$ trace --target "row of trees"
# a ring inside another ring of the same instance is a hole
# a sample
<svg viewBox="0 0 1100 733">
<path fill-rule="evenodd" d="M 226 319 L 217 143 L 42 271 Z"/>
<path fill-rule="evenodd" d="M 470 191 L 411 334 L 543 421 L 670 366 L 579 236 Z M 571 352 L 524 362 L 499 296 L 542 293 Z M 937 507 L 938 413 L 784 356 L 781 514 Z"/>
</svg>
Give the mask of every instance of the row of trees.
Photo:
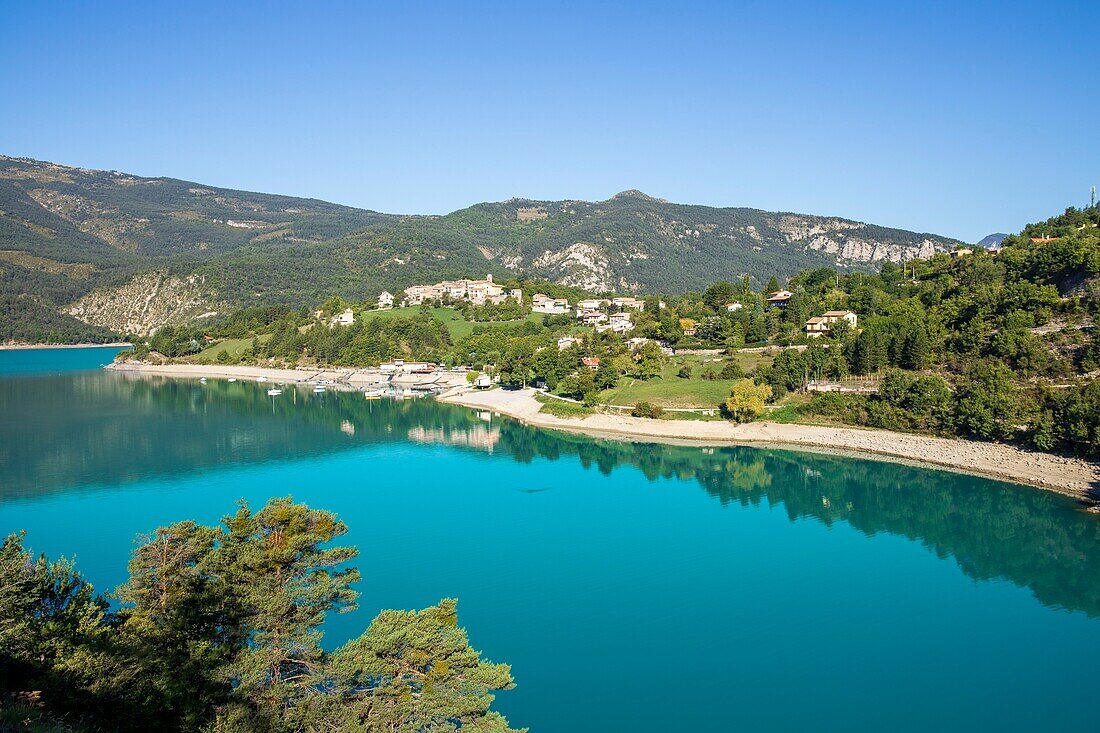
<svg viewBox="0 0 1100 733">
<path fill-rule="evenodd" d="M 942 376 L 931 374 L 920 375 L 898 370 L 887 371 L 879 384 L 878 393 L 873 395 L 830 393 L 816 394 L 809 404 L 801 408 L 802 413 L 832 417 L 843 422 L 893 430 L 916 431 L 1000 441 L 1022 439 L 1039 450 L 1068 452 L 1100 458 L 1100 383 L 1092 382 L 1060 388 L 1035 389 L 1018 385 L 1011 370 L 996 361 L 982 359 L 967 368 L 952 388 Z"/>
<path fill-rule="evenodd" d="M 0 546 L 0 691 L 36 704 L 27 714 L 77 722 L 90 731 L 222 731 L 229 732 L 450 730 L 509 731 L 506 719 L 489 709 L 494 692 L 514 685 L 508 665 L 487 663 L 469 645 L 465 632 L 458 626 L 454 599 L 417 612 L 383 611 L 362 635 L 330 653 L 321 647 L 321 627 L 328 615 L 355 610 L 359 572 L 346 564 L 358 554 L 354 547 L 335 545 L 348 528 L 332 514 L 285 499 L 274 499 L 257 512 L 244 505 L 214 528 L 186 521 L 156 530 L 133 553 L 127 582 L 116 592 L 117 611 L 84 580 L 70 562 L 30 556 L 18 535 L 9 536 Z"/>
</svg>

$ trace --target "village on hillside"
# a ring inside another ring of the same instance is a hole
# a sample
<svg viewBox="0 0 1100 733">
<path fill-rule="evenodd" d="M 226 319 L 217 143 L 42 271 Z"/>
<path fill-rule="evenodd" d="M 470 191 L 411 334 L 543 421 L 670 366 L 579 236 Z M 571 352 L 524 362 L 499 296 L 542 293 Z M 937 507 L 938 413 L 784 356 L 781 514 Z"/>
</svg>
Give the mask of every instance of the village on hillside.
<svg viewBox="0 0 1100 733">
<path fill-rule="evenodd" d="M 479 306 L 487 304 L 500 305 L 510 300 L 519 305 L 528 305 L 531 313 L 551 315 L 573 315 L 580 324 L 591 327 L 598 333 L 609 331 L 622 335 L 634 330 L 633 313 L 646 309 L 646 301 L 630 296 L 594 297 L 579 299 L 573 304 L 566 298 L 555 298 L 542 293 L 535 293 L 525 302 L 522 289 L 506 287 L 495 282 L 491 273 L 481 280 L 473 279 L 445 280 L 432 284 L 408 286 L 399 302 L 391 292 L 383 291 L 377 296 L 376 309 L 385 310 L 398 306 L 407 307 L 435 304 L 445 307 L 463 303 Z M 827 335 L 838 322 L 843 321 L 853 330 L 858 326 L 858 315 L 848 310 L 831 310 L 808 319 L 803 327 L 806 337 L 813 338 Z M 787 289 L 766 293 L 765 300 L 768 307 L 785 308 L 793 294 Z M 355 319 L 351 307 L 331 317 L 331 325 L 351 325 Z M 686 335 L 695 335 L 697 324 L 689 319 L 684 319 L 681 325 Z M 743 302 L 730 302 L 724 307 L 728 313 L 743 310 Z M 657 307 L 662 310 L 666 307 L 664 301 L 658 299 Z"/>
<path fill-rule="evenodd" d="M 468 324 L 451 333 L 453 339 L 480 324 L 507 323 L 519 324 L 539 315 L 555 319 L 556 338 L 535 349 L 557 351 L 572 368 L 564 369 L 558 377 L 593 381 L 613 391 L 620 375 L 636 376 L 608 400 L 622 400 L 631 405 L 641 397 L 711 413 L 706 404 L 719 401 L 730 382 L 757 366 L 770 364 L 780 346 L 766 343 L 745 344 L 744 331 L 738 349 L 727 348 L 739 339 L 719 335 L 734 320 L 745 322 L 771 312 L 771 318 L 789 318 L 795 293 L 784 288 L 757 294 L 742 289 L 739 299 L 713 303 L 709 315 L 685 317 L 655 296 L 647 299 L 612 294 L 567 298 L 536 292 L 527 296 L 520 287 L 497 283 L 489 273 L 484 279 L 463 278 L 408 286 L 397 295 L 384 290 L 366 307 L 356 309 L 349 306 L 313 313 L 331 328 L 349 327 L 359 319 L 409 317 L 411 309 L 426 312 L 448 324 Z M 468 363 L 450 362 L 451 368 L 420 358 L 399 358 L 382 361 L 377 368 L 377 378 L 410 393 L 464 383 L 464 374 L 470 373 L 469 387 L 480 390 L 493 387 L 510 368 L 473 355 Z M 802 345 L 787 343 L 798 351 L 821 339 L 828 342 L 857 333 L 859 318 L 854 311 L 833 309 L 808 317 L 800 328 Z M 866 384 L 840 384 L 812 379 L 808 391 L 864 391 Z M 670 339 L 654 328 L 654 323 L 671 318 L 677 335 Z M 556 384 L 538 376 L 530 383 L 537 388 L 553 388 Z M 610 337 L 620 346 L 609 348 L 603 337 Z M 663 375 L 664 380 L 646 382 L 654 374 Z M 652 365 L 643 369 L 639 365 L 645 361 Z"/>
</svg>

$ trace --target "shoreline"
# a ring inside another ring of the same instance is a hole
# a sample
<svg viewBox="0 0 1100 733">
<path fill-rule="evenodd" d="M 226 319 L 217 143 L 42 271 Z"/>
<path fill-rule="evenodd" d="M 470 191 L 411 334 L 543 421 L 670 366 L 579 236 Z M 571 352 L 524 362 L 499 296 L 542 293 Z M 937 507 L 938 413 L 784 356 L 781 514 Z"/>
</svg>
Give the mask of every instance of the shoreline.
<svg viewBox="0 0 1100 733">
<path fill-rule="evenodd" d="M 1032 451 L 1004 444 L 935 437 L 856 427 L 839 427 L 759 422 L 736 424 L 724 421 L 669 421 L 599 413 L 581 418 L 561 418 L 543 413 L 532 389 L 474 391 L 467 387 L 463 374 L 448 374 L 451 388 L 434 398 L 441 402 L 503 414 L 533 427 L 560 430 L 614 440 L 707 446 L 747 445 L 843 455 L 940 469 L 1036 487 L 1084 501 L 1095 500 L 1089 493 L 1100 491 L 1100 466 L 1085 460 Z M 116 362 L 104 368 L 121 374 L 152 375 L 176 378 L 251 379 L 262 376 L 273 382 L 300 383 L 328 380 L 353 388 L 375 384 L 383 376 L 375 369 L 285 369 L 254 366 L 177 364 L 153 365 L 134 362 Z"/>
<path fill-rule="evenodd" d="M 800 450 L 898 462 L 921 467 L 930 467 L 1025 485 L 1050 491 L 1083 501 L 1093 500 L 1089 493 L 1100 489 L 1100 467 L 1086 460 L 1025 450 L 1011 445 L 927 436 L 853 427 L 834 427 L 758 422 L 738 424 L 722 421 L 666 421 L 599 413 L 581 418 L 562 418 L 539 412 L 541 406 L 530 389 L 511 391 L 496 389 L 483 392 L 457 390 L 435 398 L 441 402 L 500 413 L 535 427 L 560 430 L 609 439 L 708 446 L 744 445 Z"/>
<path fill-rule="evenodd" d="M 335 389 L 347 389 L 391 384 L 388 376 L 376 368 L 329 367 L 300 368 L 292 369 L 243 365 L 220 365 L 183 363 L 161 364 L 150 364 L 134 361 L 121 361 L 106 365 L 104 369 L 122 374 L 184 378 L 231 379 L 252 380 L 261 377 L 275 384 L 314 383 L 323 381 Z M 439 373 L 430 381 L 440 387 L 452 389 L 460 384 L 465 384 L 465 373 L 457 372 Z M 392 380 L 392 386 L 403 387 L 426 383 L 423 375 L 400 375 Z"/>
<path fill-rule="evenodd" d="M 130 347 L 133 345 L 128 342 L 113 342 L 111 343 L 48 344 L 0 344 L 0 351 L 5 350 L 27 350 L 50 349 L 74 349 L 97 348 L 109 348 Z"/>
</svg>

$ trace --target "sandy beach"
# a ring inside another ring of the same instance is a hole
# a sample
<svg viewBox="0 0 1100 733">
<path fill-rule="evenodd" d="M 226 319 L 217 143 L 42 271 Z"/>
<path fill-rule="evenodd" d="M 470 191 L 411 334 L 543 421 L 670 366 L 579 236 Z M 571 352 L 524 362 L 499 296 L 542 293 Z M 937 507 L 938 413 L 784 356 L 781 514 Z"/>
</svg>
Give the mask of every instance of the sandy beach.
<svg viewBox="0 0 1100 733">
<path fill-rule="evenodd" d="M 1021 483 L 1084 499 L 1093 491 L 1100 490 L 1100 467 L 1088 461 L 1025 450 L 1009 445 L 907 434 L 879 430 L 756 422 L 739 425 L 724 421 L 676 421 L 639 418 L 622 415 L 596 414 L 582 418 L 562 418 L 539 412 L 541 405 L 535 398 L 535 390 L 493 390 L 478 392 L 461 388 L 439 397 L 441 401 L 504 414 L 533 426 L 572 431 L 600 437 L 679 443 L 772 445 L 893 459 L 935 466 L 959 472 Z"/>
</svg>

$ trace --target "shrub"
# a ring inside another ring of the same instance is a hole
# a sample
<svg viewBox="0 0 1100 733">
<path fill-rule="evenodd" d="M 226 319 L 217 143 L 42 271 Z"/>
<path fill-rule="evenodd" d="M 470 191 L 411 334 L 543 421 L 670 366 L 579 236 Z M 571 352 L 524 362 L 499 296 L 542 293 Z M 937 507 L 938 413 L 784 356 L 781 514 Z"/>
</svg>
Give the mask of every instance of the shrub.
<svg viewBox="0 0 1100 733">
<path fill-rule="evenodd" d="M 772 391 L 770 386 L 765 384 L 756 384 L 752 380 L 744 378 L 738 380 L 732 385 L 730 395 L 724 403 L 725 410 L 728 416 L 736 422 L 749 422 L 760 416 L 764 411 L 767 400 L 771 397 Z"/>
<path fill-rule="evenodd" d="M 631 416 L 655 419 L 660 418 L 663 414 L 663 408 L 645 401 L 636 403 L 631 412 Z"/>
<path fill-rule="evenodd" d="M 742 368 L 734 359 L 731 359 L 725 363 L 719 375 L 721 379 L 739 379 L 744 378 L 745 374 Z"/>
<path fill-rule="evenodd" d="M 1015 387 L 1012 381 L 1012 372 L 1002 364 L 989 361 L 979 361 L 969 368 L 965 378 L 959 386 L 956 398 L 955 413 L 956 427 L 960 433 L 975 437 L 994 440 L 1011 438 L 1014 434 L 1018 410 Z"/>
<path fill-rule="evenodd" d="M 677 373 L 678 378 L 688 379 L 692 377 L 692 370 L 690 366 L 686 364 L 681 366 Z"/>
</svg>

